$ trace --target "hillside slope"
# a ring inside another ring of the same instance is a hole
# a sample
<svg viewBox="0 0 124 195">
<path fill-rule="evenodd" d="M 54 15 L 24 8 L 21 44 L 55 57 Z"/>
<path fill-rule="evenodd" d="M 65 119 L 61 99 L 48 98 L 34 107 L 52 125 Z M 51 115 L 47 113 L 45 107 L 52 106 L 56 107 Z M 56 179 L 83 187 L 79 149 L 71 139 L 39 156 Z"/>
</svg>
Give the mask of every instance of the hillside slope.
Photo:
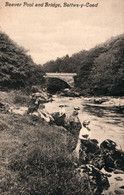
<svg viewBox="0 0 124 195">
<path fill-rule="evenodd" d="M 0 33 L 0 79 L 0 86 L 2 89 L 5 88 L 13 88 L 18 89 L 21 87 L 25 87 L 30 86 L 36 84 L 41 84 L 43 81 L 43 72 L 42 67 L 35 64 L 29 55 L 26 54 L 26 50 L 24 48 L 20 47 L 9 38 L 5 33 L 1 32 Z"/>
<path fill-rule="evenodd" d="M 82 64 L 79 71 L 78 70 L 78 75 L 76 79 L 75 80 L 77 88 L 84 94 L 97 95 L 104 95 L 123 96 L 124 94 L 124 60 L 123 62 L 124 54 L 124 35 L 120 36 L 112 39 L 104 44 L 101 45 L 89 51 L 89 53 L 86 60 L 82 62 Z"/>
<path fill-rule="evenodd" d="M 76 88 L 80 91 L 82 95 L 116 95 L 123 96 L 124 94 L 124 60 L 123 62 L 124 56 L 124 34 L 121 35 L 113 38 L 112 38 L 104 43 L 97 46 L 87 51 L 84 50 L 80 52 L 75 54 L 70 57 L 67 54 L 64 58 L 59 58 L 55 61 L 51 61 L 43 65 L 43 69 L 47 72 L 77 72 L 77 76 L 75 79 L 75 84 Z"/>
<path fill-rule="evenodd" d="M 56 194 L 63 195 L 74 195 L 76 194 L 89 195 L 88 181 L 85 178 L 85 180 L 77 178 L 77 174 L 75 171 L 74 158 L 72 152 L 77 143 L 77 139 L 71 133 L 64 131 L 63 127 L 58 127 L 55 125 L 50 125 L 46 123 L 41 119 L 36 118 L 27 114 L 23 115 L 1 112 L 0 110 L 0 150 L 1 148 L 0 157 L 1 161 L 0 170 L 0 181 L 1 185 L 0 190 L 0 194 L 7 195 L 19 194 L 24 195 L 58 195 Z M 0 92 L 0 97 L 2 98 L 2 102 L 15 106 L 19 105 L 14 103 L 15 101 L 16 93 L 12 92 Z M 25 102 L 20 105 L 25 106 Z"/>
</svg>

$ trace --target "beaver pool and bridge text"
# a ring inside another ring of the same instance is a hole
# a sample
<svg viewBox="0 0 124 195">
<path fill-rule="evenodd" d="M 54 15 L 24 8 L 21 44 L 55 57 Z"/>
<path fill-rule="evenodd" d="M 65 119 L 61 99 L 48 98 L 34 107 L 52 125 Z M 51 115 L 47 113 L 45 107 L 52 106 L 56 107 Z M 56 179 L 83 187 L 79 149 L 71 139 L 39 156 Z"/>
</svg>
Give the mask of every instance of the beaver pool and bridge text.
<svg viewBox="0 0 124 195">
<path fill-rule="evenodd" d="M 62 3 L 51 3 L 53 2 L 49 3 L 49 2 L 38 3 L 30 2 L 32 3 L 27 2 L 19 3 L 21 2 L 17 3 L 19 2 L 15 3 L 5 2 L 5 6 L 8 7 L 39 7 L 54 8 L 63 8 L 61 7 L 68 8 L 81 8 L 86 7 L 86 8 L 90 7 L 88 8 L 98 7 L 98 3 L 95 4 L 87 2 L 88 3 L 83 4 L 73 3 L 69 3 L 65 2 L 61 4 Z"/>
</svg>

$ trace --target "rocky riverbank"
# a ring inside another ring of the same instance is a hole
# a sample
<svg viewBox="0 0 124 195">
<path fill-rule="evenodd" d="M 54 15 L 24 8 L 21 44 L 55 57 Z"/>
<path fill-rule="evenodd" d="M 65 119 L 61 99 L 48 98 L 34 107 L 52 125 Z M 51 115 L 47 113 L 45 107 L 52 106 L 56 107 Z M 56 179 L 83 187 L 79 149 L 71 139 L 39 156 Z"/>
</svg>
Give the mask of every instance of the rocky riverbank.
<svg viewBox="0 0 124 195">
<path fill-rule="evenodd" d="M 73 166 L 73 174 L 75 174 L 75 183 L 77 178 L 78 181 L 86 181 L 86 185 L 89 190 L 90 194 L 98 195 L 102 194 L 111 187 L 109 180 L 113 174 L 120 174 L 124 175 L 124 168 L 123 164 L 124 160 L 124 151 L 117 149 L 117 144 L 113 141 L 108 139 L 103 141 L 99 147 L 98 140 L 91 140 L 95 142 L 95 147 L 92 147 L 92 151 L 87 151 L 86 161 L 81 163 L 81 161 L 75 155 L 75 150 L 79 132 L 81 125 L 77 115 L 73 114 L 69 116 L 58 112 L 50 114 L 45 109 L 42 103 L 43 103 L 49 100 L 41 96 L 41 94 L 36 93 L 31 97 L 31 101 L 33 98 L 34 105 L 24 106 L 17 107 L 9 105 L 2 101 L 0 105 L 1 114 L 5 116 L 5 117 L 9 115 L 14 117 L 14 119 L 22 117 L 26 118 L 29 117 L 35 130 L 36 126 L 40 124 L 44 127 L 43 122 L 47 122 L 48 126 L 47 125 L 48 130 L 50 125 L 52 129 L 53 128 L 57 128 L 61 132 L 65 134 L 66 139 L 69 138 L 68 143 L 67 150 L 71 152 L 72 158 L 71 162 Z M 120 185 L 120 189 L 115 189 L 114 192 L 116 194 L 123 192 L 123 185 Z M 116 175 L 116 181 L 120 181 L 124 178 Z M 27 147 L 28 143 L 26 142 L 23 144 Z M 37 104 L 41 101 L 41 105 Z M 13 165 L 12 168 L 13 171 Z"/>
</svg>

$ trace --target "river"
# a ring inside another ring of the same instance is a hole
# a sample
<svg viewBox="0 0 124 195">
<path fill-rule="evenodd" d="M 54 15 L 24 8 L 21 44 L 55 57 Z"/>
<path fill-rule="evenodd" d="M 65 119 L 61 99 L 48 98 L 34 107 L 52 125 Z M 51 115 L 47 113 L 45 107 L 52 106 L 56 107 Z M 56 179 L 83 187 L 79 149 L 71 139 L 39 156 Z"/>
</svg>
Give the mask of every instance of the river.
<svg viewBox="0 0 124 195">
<path fill-rule="evenodd" d="M 118 144 L 118 148 L 124 150 L 124 111 L 118 109 L 118 107 L 115 108 L 114 106 L 119 104 L 124 105 L 124 97 L 120 99 L 120 98 L 109 98 L 110 107 L 102 107 L 96 104 L 92 105 L 86 103 L 87 98 L 77 98 L 61 97 L 53 96 L 53 101 L 45 104 L 46 109 L 49 113 L 56 112 L 60 110 L 59 105 L 64 104 L 62 105 L 66 105 L 65 110 L 66 114 L 68 115 L 72 114 L 74 107 L 80 107 L 79 116 L 81 123 L 85 120 L 90 120 L 90 127 L 92 132 L 92 136 L 91 137 L 96 139 L 99 141 L 99 145 L 106 139 L 110 139 L 114 141 Z M 108 190 L 103 193 L 105 195 L 115 195 L 119 193 L 124 194 L 124 190 L 120 190 L 120 186 L 123 186 L 124 176 L 124 174 L 117 174 L 111 173 L 112 176 L 109 179 L 110 186 Z M 123 181 L 116 181 L 115 177 L 121 177 Z M 112 102 L 114 102 L 114 105 L 112 105 Z"/>
<path fill-rule="evenodd" d="M 118 144 L 118 146 L 124 150 L 124 112 L 120 112 L 120 111 L 111 106 L 111 110 L 109 107 L 101 107 L 94 104 L 94 106 L 91 106 L 85 103 L 86 99 L 87 98 L 77 98 L 61 97 L 53 96 L 53 101 L 45 104 L 46 110 L 50 113 L 59 111 L 59 105 L 64 104 L 62 105 L 66 105 L 65 110 L 66 114 L 69 115 L 73 112 L 74 107 L 80 107 L 79 116 L 81 122 L 83 122 L 85 120 L 89 120 L 91 121 L 90 126 L 92 133 L 92 138 L 94 138 L 98 140 L 99 141 L 99 145 L 103 140 L 108 139 L 110 139 L 114 141 Z M 124 106 L 124 98 L 121 98 L 121 105 L 123 104 Z M 115 103 L 116 102 L 119 100 L 115 98 L 113 98 Z"/>
</svg>

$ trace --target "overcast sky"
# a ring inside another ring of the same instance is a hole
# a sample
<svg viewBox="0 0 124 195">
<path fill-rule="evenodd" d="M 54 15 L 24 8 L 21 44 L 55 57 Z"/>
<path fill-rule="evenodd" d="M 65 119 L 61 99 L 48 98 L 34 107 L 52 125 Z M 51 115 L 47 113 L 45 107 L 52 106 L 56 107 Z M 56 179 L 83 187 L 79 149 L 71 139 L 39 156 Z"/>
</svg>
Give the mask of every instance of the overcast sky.
<svg viewBox="0 0 124 195">
<path fill-rule="evenodd" d="M 99 3 L 97 8 L 68 8 L 60 7 L 62 8 L 31 7 L 33 8 L 25 7 L 4 7 L 6 0 L 0 0 L 0 29 L 4 32 L 8 34 L 13 40 L 26 49 L 30 50 L 29 54 L 31 55 L 35 63 L 42 64 L 53 59 L 64 56 L 67 54 L 71 55 L 76 52 L 80 51 L 84 49 L 89 49 L 100 43 L 105 41 L 111 37 L 124 33 L 124 0 L 88 0 L 90 1 L 82 0 L 68 0 L 65 2 L 72 3 L 78 3 L 80 4 L 88 2 L 93 3 Z M 64 0 L 48 0 L 49 4 L 50 3 L 54 2 L 63 4 Z M 23 3 L 23 0 L 7 0 L 11 3 Z M 34 4 L 35 3 L 40 3 L 47 2 L 44 0 L 34 0 Z M 33 0 L 27 0 L 27 2 L 32 3 Z"/>
</svg>

